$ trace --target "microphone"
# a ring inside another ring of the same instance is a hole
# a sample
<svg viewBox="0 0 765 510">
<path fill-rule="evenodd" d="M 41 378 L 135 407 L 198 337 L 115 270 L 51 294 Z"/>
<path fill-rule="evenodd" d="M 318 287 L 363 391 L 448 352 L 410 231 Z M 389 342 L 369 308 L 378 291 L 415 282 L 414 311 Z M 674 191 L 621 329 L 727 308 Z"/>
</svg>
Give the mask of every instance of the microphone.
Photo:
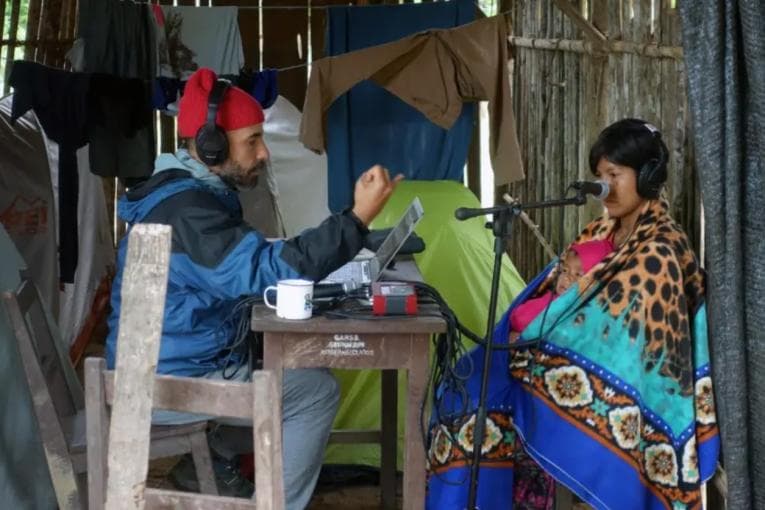
<svg viewBox="0 0 765 510">
<path fill-rule="evenodd" d="M 594 182 L 586 181 L 578 181 L 573 183 L 572 187 L 577 190 L 578 194 L 583 195 L 591 195 L 597 199 L 602 201 L 609 195 L 610 189 L 608 183 L 604 181 L 599 180 Z"/>
<path fill-rule="evenodd" d="M 349 281 L 340 283 L 318 283 L 314 285 L 314 290 L 313 295 L 314 299 L 337 297 L 343 296 L 351 292 L 360 288 L 360 286 L 354 279 Z"/>
<path fill-rule="evenodd" d="M 509 206 L 507 205 L 502 205 L 486 208 L 471 208 L 461 207 L 455 210 L 454 216 L 457 220 L 461 221 L 477 216 L 485 215 L 490 214 L 494 214 L 504 210 L 507 210 Z"/>
</svg>

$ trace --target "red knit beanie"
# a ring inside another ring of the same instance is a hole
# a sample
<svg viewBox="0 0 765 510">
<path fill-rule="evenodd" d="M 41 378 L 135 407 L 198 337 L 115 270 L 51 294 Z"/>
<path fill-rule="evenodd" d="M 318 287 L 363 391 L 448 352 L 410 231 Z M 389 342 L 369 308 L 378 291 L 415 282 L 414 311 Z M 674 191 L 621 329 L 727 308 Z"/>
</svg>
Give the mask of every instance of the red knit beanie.
<svg viewBox="0 0 765 510">
<path fill-rule="evenodd" d="M 196 136 L 198 130 L 206 121 L 209 96 L 217 79 L 216 73 L 207 68 L 201 68 L 194 73 L 186 83 L 183 95 L 180 100 L 179 107 L 178 123 L 179 133 L 182 138 L 192 138 Z M 262 124 L 264 120 L 264 114 L 259 102 L 242 89 L 232 86 L 227 90 L 217 111 L 216 122 L 224 131 L 230 131 L 253 125 Z"/>
</svg>

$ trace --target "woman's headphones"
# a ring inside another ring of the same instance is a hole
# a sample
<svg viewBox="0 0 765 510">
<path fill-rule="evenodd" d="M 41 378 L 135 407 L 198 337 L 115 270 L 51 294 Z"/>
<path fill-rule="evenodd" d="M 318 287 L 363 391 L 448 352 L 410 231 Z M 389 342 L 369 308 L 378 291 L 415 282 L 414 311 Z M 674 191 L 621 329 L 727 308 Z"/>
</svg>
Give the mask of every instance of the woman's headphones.
<svg viewBox="0 0 765 510">
<path fill-rule="evenodd" d="M 659 198 L 662 185 L 667 179 L 667 155 L 663 144 L 661 141 L 661 133 L 654 125 L 647 123 L 643 125 L 651 132 L 659 147 L 659 158 L 650 158 L 639 170 L 637 176 L 637 191 L 640 196 L 646 199 L 654 199 Z"/>
<path fill-rule="evenodd" d="M 228 143 L 226 135 L 223 129 L 216 124 L 216 118 L 219 106 L 231 84 L 226 80 L 219 79 L 215 83 L 208 97 L 208 105 L 206 122 L 199 129 L 195 137 L 196 152 L 200 160 L 207 166 L 216 166 L 224 162 L 228 156 Z"/>
</svg>

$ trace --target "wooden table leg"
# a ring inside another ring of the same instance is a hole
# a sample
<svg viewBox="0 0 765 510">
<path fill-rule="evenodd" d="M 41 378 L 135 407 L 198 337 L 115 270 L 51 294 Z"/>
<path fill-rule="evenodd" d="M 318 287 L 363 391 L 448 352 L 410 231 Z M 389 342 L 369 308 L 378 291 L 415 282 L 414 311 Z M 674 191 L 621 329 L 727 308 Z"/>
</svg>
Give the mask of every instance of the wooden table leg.
<svg viewBox="0 0 765 510">
<path fill-rule="evenodd" d="M 407 394 L 407 406 L 405 440 L 405 459 L 403 497 L 403 505 L 405 510 L 422 510 L 425 506 L 425 489 L 426 479 L 425 452 L 420 429 L 420 410 L 425 393 L 429 368 L 429 335 L 412 335 L 412 353 L 408 375 Z"/>
<path fill-rule="evenodd" d="M 282 335 L 274 333 L 266 332 L 263 336 L 263 368 L 274 370 L 283 368 L 283 354 Z"/>
<path fill-rule="evenodd" d="M 387 510 L 396 508 L 397 479 L 396 480 L 397 468 L 397 384 L 398 370 L 382 370 L 381 379 L 382 396 L 381 401 L 381 457 L 380 484 L 382 508 Z"/>
</svg>

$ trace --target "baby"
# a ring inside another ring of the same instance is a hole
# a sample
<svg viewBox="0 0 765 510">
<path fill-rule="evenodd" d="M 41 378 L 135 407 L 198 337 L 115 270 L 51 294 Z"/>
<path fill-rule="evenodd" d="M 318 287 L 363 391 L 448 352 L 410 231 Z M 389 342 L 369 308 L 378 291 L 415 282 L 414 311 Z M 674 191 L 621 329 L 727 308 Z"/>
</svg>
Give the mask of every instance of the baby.
<svg viewBox="0 0 765 510">
<path fill-rule="evenodd" d="M 510 342 L 515 342 L 523 331 L 549 304 L 553 300 L 565 292 L 570 286 L 612 252 L 614 247 L 610 240 L 594 240 L 572 245 L 559 264 L 557 276 L 553 290 L 549 290 L 537 297 L 528 299 L 514 309 L 510 316 L 510 333 L 509 338 Z"/>
</svg>

